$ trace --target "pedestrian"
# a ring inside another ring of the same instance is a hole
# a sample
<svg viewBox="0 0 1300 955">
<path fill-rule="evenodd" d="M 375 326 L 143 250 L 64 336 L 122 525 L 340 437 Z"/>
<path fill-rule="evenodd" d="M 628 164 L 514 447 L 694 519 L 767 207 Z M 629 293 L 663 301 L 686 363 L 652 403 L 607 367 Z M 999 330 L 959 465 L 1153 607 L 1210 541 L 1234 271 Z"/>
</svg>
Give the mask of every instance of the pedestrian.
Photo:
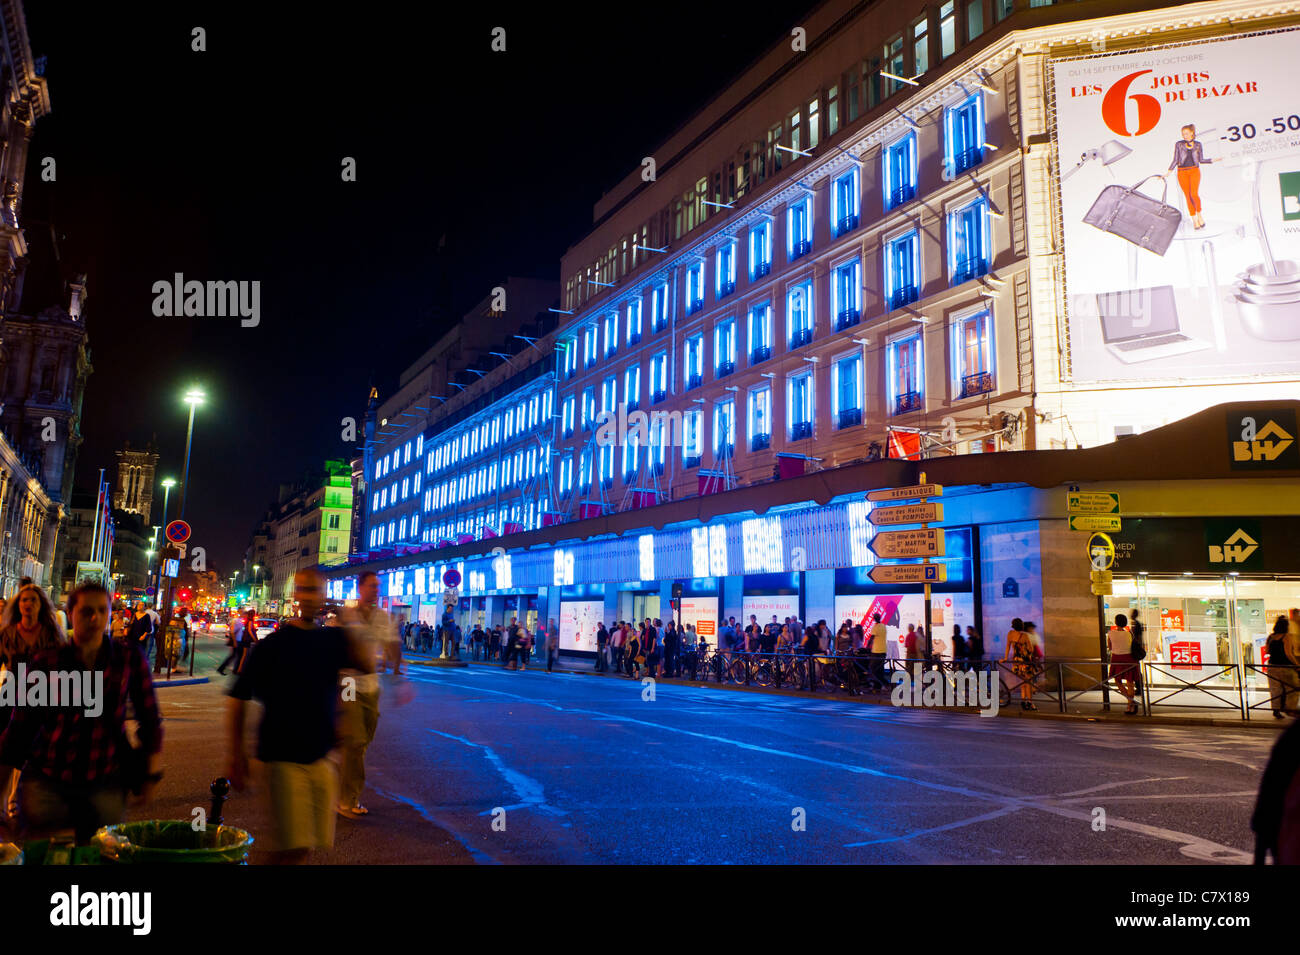
<svg viewBox="0 0 1300 955">
<path fill-rule="evenodd" d="M 228 666 L 237 663 L 242 652 L 242 646 L 244 631 L 244 619 L 237 615 L 231 617 L 230 627 L 226 639 L 226 644 L 230 649 L 229 654 L 217 668 L 217 672 L 224 676 Z"/>
<path fill-rule="evenodd" d="M 679 675 L 678 669 L 681 638 L 674 621 L 670 619 L 667 624 L 664 632 L 663 651 L 663 672 L 666 677 L 675 678 Z"/>
<path fill-rule="evenodd" d="M 745 627 L 744 636 L 745 634 L 744 649 L 745 653 L 752 653 L 757 651 L 759 647 L 759 638 L 763 630 L 758 623 L 755 615 L 751 614 L 750 623 Z"/>
<path fill-rule="evenodd" d="M 312 849 L 332 848 L 339 797 L 339 780 L 334 763 L 327 757 L 336 743 L 340 674 L 347 669 L 374 674 L 375 657 L 356 636 L 353 627 L 319 627 L 314 621 L 325 600 L 325 579 L 313 569 L 297 571 L 292 582 L 300 616 L 285 621 L 250 653 L 231 691 L 228 705 L 229 779 L 237 790 L 242 790 L 250 774 L 244 739 L 247 700 L 258 699 L 264 706 L 258 733 L 257 758 L 264 764 L 271 807 L 268 844 L 276 863 L 303 863 Z"/>
<path fill-rule="evenodd" d="M 1130 652 L 1135 664 L 1133 670 L 1135 693 L 1135 697 L 1143 697 L 1143 682 L 1142 661 L 1147 657 L 1147 649 L 1144 637 L 1144 627 L 1139 618 L 1139 610 L 1133 609 L 1130 625 L 1131 641 Z"/>
<path fill-rule="evenodd" d="M 1270 694 L 1270 700 L 1274 719 L 1283 719 L 1289 709 L 1289 697 L 1295 684 L 1296 671 L 1287 651 L 1286 645 L 1289 631 L 1289 619 L 1284 615 L 1278 615 L 1266 645 L 1266 670 Z"/>
<path fill-rule="evenodd" d="M 147 661 L 149 657 L 149 651 L 154 642 L 153 638 L 155 630 L 153 617 L 146 612 L 144 602 L 137 602 L 135 614 L 128 627 L 126 638 L 127 642 L 138 646 Z"/>
<path fill-rule="evenodd" d="M 904 650 L 906 655 L 906 659 L 909 663 L 913 661 L 920 661 L 923 651 L 923 644 L 916 625 L 913 623 L 908 625 L 907 633 L 904 638 Z"/>
<path fill-rule="evenodd" d="M 554 618 L 549 618 L 545 636 L 545 645 L 547 657 L 547 672 L 550 673 L 559 653 L 559 634 Z M 603 622 L 600 629 L 604 631 Z"/>
<path fill-rule="evenodd" d="M 180 626 L 178 631 L 180 655 L 179 659 L 183 661 L 187 660 L 192 629 L 189 614 L 186 608 L 180 608 L 179 619 Z"/>
<path fill-rule="evenodd" d="M 340 815 L 354 817 L 366 815 L 370 811 L 360 802 L 365 780 L 365 754 L 375 735 L 379 718 L 380 680 L 377 672 L 348 671 L 346 675 L 352 679 L 351 693 L 342 692 L 338 726 L 341 755 L 339 770 L 339 797 L 336 808 Z M 375 571 L 363 571 L 357 583 L 357 607 L 344 609 L 341 621 L 353 642 L 373 665 L 372 671 L 384 670 L 391 666 L 396 681 L 402 678 L 401 643 L 394 621 L 378 604 L 379 580 Z"/>
<path fill-rule="evenodd" d="M 242 644 L 239 657 L 234 666 L 234 671 L 237 675 L 242 669 L 244 663 L 248 658 L 252 650 L 259 641 L 257 621 L 254 611 L 246 611 L 242 636 Z"/>
<path fill-rule="evenodd" d="M 977 670 L 982 670 L 984 661 L 984 649 L 983 638 L 973 626 L 966 626 L 966 639 L 967 657 L 970 667 Z"/>
<path fill-rule="evenodd" d="M 610 636 L 602 620 L 598 625 L 596 635 L 597 653 L 595 663 L 596 672 L 604 672 L 606 668 L 606 654 L 608 647 Z"/>
<path fill-rule="evenodd" d="M 54 608 L 42 589 L 30 584 L 20 588 L 16 597 L 8 601 L 3 612 L 3 624 L 0 628 L 0 681 L 6 671 L 18 677 L 18 667 L 23 664 L 30 668 L 41 654 L 57 649 L 67 643 L 67 638 L 54 613 Z M 18 813 L 17 791 L 19 776 L 16 772 L 9 787 L 0 789 L 0 803 L 4 808 L 5 815 L 12 817 Z M 0 706 L 0 734 L 8 726 L 16 707 Z"/>
<path fill-rule="evenodd" d="M 533 633 L 525 626 L 520 626 L 519 652 L 521 660 L 521 664 L 520 669 L 525 670 L 530 659 L 534 641 Z"/>
<path fill-rule="evenodd" d="M 702 644 L 694 624 L 686 623 L 681 660 L 690 674 L 690 679 L 695 680 L 697 676 L 699 664 L 702 656 Z"/>
<path fill-rule="evenodd" d="M 967 643 L 959 624 L 954 624 L 952 637 L 953 651 L 953 669 L 959 671 L 965 671 L 967 667 Z"/>
<path fill-rule="evenodd" d="M 1031 700 L 1033 686 L 1032 682 L 1035 675 L 1035 647 L 1031 638 L 1024 628 L 1024 624 L 1020 618 L 1014 618 L 1007 635 L 1007 643 L 1004 659 L 1012 661 L 1012 673 L 1020 679 L 1019 686 L 1021 698 L 1021 708 L 1025 710 L 1037 710 L 1036 706 Z"/>
<path fill-rule="evenodd" d="M 735 617 L 733 616 L 728 618 L 720 630 L 718 649 L 722 651 L 725 659 L 729 662 L 731 653 L 735 650 L 738 639 Z"/>
<path fill-rule="evenodd" d="M 77 842 L 84 845 L 99 828 L 123 821 L 129 792 L 137 796 L 136 805 L 146 805 L 162 775 L 162 723 L 148 665 L 138 642 L 117 643 L 107 638 L 110 598 L 107 589 L 96 582 L 84 582 L 71 591 L 66 610 L 72 625 L 71 640 L 36 654 L 28 669 L 42 675 L 50 686 L 61 681 L 58 675 L 95 670 L 103 674 L 102 692 L 95 710 L 74 706 L 17 706 L 0 740 L 0 793 L 9 793 L 16 772 L 23 770 L 18 792 L 24 839 L 73 828 Z M 139 749 L 129 745 L 126 729 L 129 703 Z M 51 608 L 43 621 L 39 611 L 36 618 L 41 627 L 49 627 L 54 618 Z"/>
<path fill-rule="evenodd" d="M 1131 648 L 1133 639 L 1127 629 L 1128 621 L 1126 614 L 1116 614 L 1114 626 L 1107 632 L 1107 644 L 1110 660 L 1110 678 L 1114 680 L 1119 691 L 1128 701 L 1125 715 L 1136 715 L 1138 711 L 1135 696 Z"/>
<path fill-rule="evenodd" d="M 1272 750 L 1261 780 L 1260 788 L 1250 826 L 1255 835 L 1255 865 L 1265 865 L 1271 853 L 1275 865 L 1300 865 L 1300 800 L 1296 797 L 1300 789 L 1300 722 L 1293 722 L 1279 737 Z"/>
<path fill-rule="evenodd" d="M 119 642 L 124 642 L 126 638 L 128 623 L 127 625 L 125 608 L 121 605 L 117 605 L 113 608 L 110 629 L 112 639 Z M 0 608 L 1 614 L 4 608 Z"/>
<path fill-rule="evenodd" d="M 873 615 L 873 624 L 871 629 L 870 652 L 870 660 L 872 683 L 873 687 L 878 690 L 883 689 L 886 684 L 884 670 L 886 657 L 889 649 L 888 631 L 880 613 Z"/>
<path fill-rule="evenodd" d="M 642 653 L 642 642 L 646 628 L 644 624 L 640 630 L 629 631 L 629 637 L 626 647 L 626 659 L 625 663 L 627 675 L 632 678 L 639 677 L 640 667 L 644 660 Z"/>
<path fill-rule="evenodd" d="M 798 651 L 807 657 L 806 663 L 807 687 L 811 691 L 817 686 L 816 657 L 820 648 L 820 642 L 819 638 L 820 626 L 810 626 L 804 630 L 798 644 Z"/>
</svg>

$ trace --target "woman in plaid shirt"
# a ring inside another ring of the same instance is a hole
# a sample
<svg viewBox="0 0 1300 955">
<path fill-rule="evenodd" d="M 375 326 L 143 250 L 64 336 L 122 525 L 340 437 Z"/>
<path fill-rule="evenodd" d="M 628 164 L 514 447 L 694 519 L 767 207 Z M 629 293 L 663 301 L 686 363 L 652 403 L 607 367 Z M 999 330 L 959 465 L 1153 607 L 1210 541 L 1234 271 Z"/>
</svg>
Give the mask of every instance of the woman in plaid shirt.
<svg viewBox="0 0 1300 955">
<path fill-rule="evenodd" d="M 19 790 L 20 820 L 28 835 L 74 828 L 78 842 L 85 842 L 102 826 L 123 821 L 128 791 L 138 792 L 140 804 L 148 801 L 161 776 L 161 720 L 147 662 L 137 646 L 121 644 L 108 638 L 109 602 L 107 590 L 97 583 L 83 583 L 70 594 L 67 609 L 73 630 L 71 643 L 40 654 L 27 671 L 43 670 L 51 685 L 69 683 L 54 674 L 73 675 L 86 690 L 79 705 L 18 706 L 0 741 L 0 792 L 7 786 L 16 770 L 24 770 Z M 132 751 L 125 732 L 128 701 L 137 724 L 141 751 Z M 132 769 L 136 761 L 147 761 L 147 768 Z"/>
</svg>

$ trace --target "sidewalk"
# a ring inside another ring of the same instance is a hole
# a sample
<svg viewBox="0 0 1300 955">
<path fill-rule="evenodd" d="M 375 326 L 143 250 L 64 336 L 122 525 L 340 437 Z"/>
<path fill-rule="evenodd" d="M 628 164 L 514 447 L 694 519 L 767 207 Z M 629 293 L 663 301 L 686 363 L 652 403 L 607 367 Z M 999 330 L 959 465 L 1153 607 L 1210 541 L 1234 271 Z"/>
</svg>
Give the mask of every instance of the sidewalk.
<svg viewBox="0 0 1300 955">
<path fill-rule="evenodd" d="M 1289 725 L 1290 719 L 1276 720 L 1267 709 L 1252 710 L 1250 720 L 1241 719 L 1239 709 L 1225 706 L 1185 707 L 1154 707 L 1151 716 L 1129 716 L 1124 713 L 1124 698 L 1112 689 L 1109 710 L 1104 708 L 1100 691 L 1083 693 L 1075 697 L 1067 691 L 1068 709 L 1063 714 L 1053 697 L 1035 696 L 1037 711 L 1022 711 L 1017 700 L 999 710 L 998 717 L 1091 722 L 1109 722 L 1142 725 L 1203 725 L 1224 728 L 1237 728 L 1277 732 Z M 842 694 L 697 680 L 682 678 L 663 678 L 663 682 L 704 688 L 726 692 L 756 693 L 823 700 L 836 700 L 851 704 L 891 706 L 889 693 L 882 693 L 847 696 Z M 617 673 L 595 671 L 594 660 L 577 660 L 563 656 L 553 668 L 553 673 L 630 681 L 630 677 Z M 403 649 L 404 660 L 417 665 L 437 655 Z M 502 666 L 500 662 L 475 661 L 463 651 L 459 658 L 473 667 Z M 546 672 L 545 660 L 534 655 L 527 672 Z M 944 708 L 949 711 L 978 715 L 978 709 L 969 708 Z M 1157 700 L 1161 692 L 1152 687 L 1151 697 Z"/>
</svg>

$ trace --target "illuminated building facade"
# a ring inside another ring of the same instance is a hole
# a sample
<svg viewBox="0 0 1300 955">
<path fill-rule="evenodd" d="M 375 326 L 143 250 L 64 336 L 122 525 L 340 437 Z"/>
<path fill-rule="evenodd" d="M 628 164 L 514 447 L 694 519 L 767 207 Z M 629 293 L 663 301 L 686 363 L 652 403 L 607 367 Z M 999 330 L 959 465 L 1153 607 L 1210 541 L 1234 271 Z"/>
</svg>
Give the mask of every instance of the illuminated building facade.
<svg viewBox="0 0 1300 955">
<path fill-rule="evenodd" d="M 554 509 L 567 523 L 528 531 L 493 559 L 475 527 L 444 556 L 468 569 L 467 593 L 536 591 L 570 651 L 587 649 L 574 634 L 598 619 L 665 617 L 674 580 L 701 614 L 836 620 L 882 606 L 914 623 L 918 587 L 871 586 L 864 490 L 916 481 L 920 470 L 950 487 L 946 517 L 949 575 L 934 632 L 973 621 L 994 655 L 1012 616 L 1039 622 L 1050 654 L 1096 656 L 1097 612 L 1080 533 L 1066 528 L 1065 487 L 1109 480 L 1127 488 L 1123 516 L 1141 526 L 1128 543 L 1152 560 L 1116 579 L 1114 600 L 1174 601 L 1220 600 L 1232 659 L 1247 642 L 1231 578 L 1272 577 L 1280 589 L 1250 613 L 1293 598 L 1299 566 L 1259 543 L 1272 562 L 1236 571 L 1213 556 L 1261 514 L 1294 521 L 1300 505 L 1279 479 L 1294 470 L 1294 399 L 1300 387 L 1300 319 L 1285 311 L 1300 258 L 1300 184 L 1285 166 L 1294 148 L 1283 45 L 1300 24 L 1297 4 L 983 0 L 893 4 L 831 1 L 770 49 L 597 202 L 592 230 L 561 261 L 563 317 L 555 341 Z M 393 599 L 436 588 L 443 563 L 391 554 L 381 561 Z M 1211 535 L 1235 520 L 1223 541 L 1181 542 L 1159 558 L 1168 520 L 1188 520 Z M 1206 166 L 1190 173 L 1176 144 L 1199 123 Z M 1189 581 L 1143 591 L 1138 579 L 1167 573 Z M 1200 444 L 1188 436 L 1191 421 L 1206 429 Z M 1177 455 L 1206 458 L 1191 471 Z"/>
</svg>

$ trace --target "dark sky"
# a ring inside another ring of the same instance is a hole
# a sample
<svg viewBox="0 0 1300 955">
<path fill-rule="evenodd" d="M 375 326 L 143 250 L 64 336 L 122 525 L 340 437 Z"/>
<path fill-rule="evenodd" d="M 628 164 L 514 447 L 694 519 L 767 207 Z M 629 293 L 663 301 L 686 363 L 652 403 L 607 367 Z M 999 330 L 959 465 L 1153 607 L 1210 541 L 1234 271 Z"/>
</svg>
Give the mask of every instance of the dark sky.
<svg viewBox="0 0 1300 955">
<path fill-rule="evenodd" d="M 77 484 L 88 489 L 125 440 L 140 447 L 156 433 L 162 473 L 181 477 L 185 439 L 184 389 L 199 382 L 210 395 L 196 422 L 187 517 L 213 568 L 228 574 L 277 486 L 356 448 L 341 441 L 341 418 L 362 415 L 369 383 L 390 395 L 401 369 L 507 274 L 558 279 L 560 254 L 589 228 L 592 203 L 791 26 L 812 2 L 769 8 L 677 2 L 622 5 L 635 20 L 548 5 L 470 5 L 468 14 L 428 5 L 292 6 L 301 13 L 280 21 L 263 3 L 116 4 L 26 0 L 33 53 L 46 58 L 53 113 L 37 123 L 22 210 L 27 231 L 58 234 L 63 270 L 89 273 L 88 325 L 94 370 L 86 394 Z M 155 318 L 151 285 L 178 272 L 191 279 L 261 281 L 261 324 L 242 329 L 237 318 Z M 51 303 L 32 300 L 45 286 L 33 280 L 22 307 L 30 313 Z M 207 29 L 207 53 L 191 52 L 191 29 Z M 358 182 L 340 181 L 344 156 L 357 159 Z M 57 160 L 57 182 L 39 181 L 44 156 Z M 490 51 L 491 30 L 507 30 L 507 53 Z M 49 242 L 33 243 L 34 255 L 48 255 Z"/>
</svg>

